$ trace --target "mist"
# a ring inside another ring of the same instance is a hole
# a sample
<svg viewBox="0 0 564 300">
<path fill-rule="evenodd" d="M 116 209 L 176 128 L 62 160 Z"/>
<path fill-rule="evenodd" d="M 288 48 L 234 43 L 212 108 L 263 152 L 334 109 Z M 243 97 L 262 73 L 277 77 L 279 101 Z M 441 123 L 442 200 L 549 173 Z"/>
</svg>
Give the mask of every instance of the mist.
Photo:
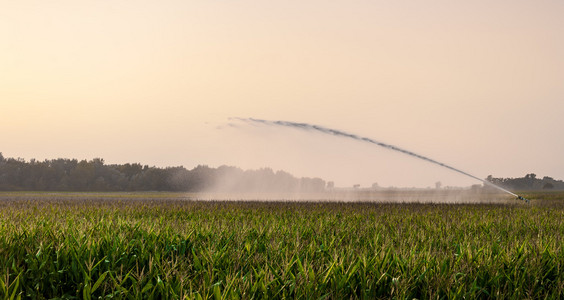
<svg viewBox="0 0 564 300">
<path fill-rule="evenodd" d="M 316 192 L 299 191 L 299 190 L 280 192 L 259 192 L 248 191 L 226 192 L 213 191 L 201 192 L 194 194 L 190 194 L 189 198 L 193 200 L 218 201 L 259 201 L 294 202 L 341 202 L 384 203 L 432 203 L 455 204 L 513 204 L 517 203 L 512 196 L 497 190 L 478 188 L 438 189 L 429 188 L 423 189 L 408 189 L 386 188 L 373 189 L 369 188 L 360 189 L 346 188 L 338 188 L 336 189 L 325 189 L 324 191 Z"/>
<path fill-rule="evenodd" d="M 217 135 L 222 137 L 226 148 L 232 143 L 227 163 L 245 168 L 262 168 L 267 167 L 288 172 L 298 177 L 320 177 L 338 187 L 351 187 L 355 185 L 365 188 L 376 184 L 382 187 L 422 188 L 433 187 L 438 181 L 445 187 L 466 187 L 483 183 L 478 176 L 469 178 L 466 174 L 459 173 L 409 155 L 368 143 L 360 138 L 356 140 L 325 133 L 316 129 L 308 130 L 284 126 L 276 126 L 247 120 L 231 119 L 229 123 L 217 127 Z M 461 165 L 467 166 L 469 162 L 463 161 Z M 490 174 L 483 174 L 484 178 Z"/>
</svg>

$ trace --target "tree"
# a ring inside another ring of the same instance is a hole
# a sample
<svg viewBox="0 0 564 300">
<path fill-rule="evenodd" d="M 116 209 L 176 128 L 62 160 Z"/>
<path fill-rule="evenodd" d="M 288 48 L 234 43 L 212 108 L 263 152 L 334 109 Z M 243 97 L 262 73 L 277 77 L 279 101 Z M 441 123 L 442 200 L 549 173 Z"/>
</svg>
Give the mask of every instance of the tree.
<svg viewBox="0 0 564 300">
<path fill-rule="evenodd" d="M 0 190 L 17 190 L 84 191 L 145 191 L 149 190 L 162 191 L 190 191 L 197 192 L 221 188 L 222 191 L 281 192 L 292 192 L 301 191 L 316 192 L 325 190 L 326 186 L 333 186 L 333 182 L 328 185 L 325 181 L 319 178 L 297 178 L 287 172 L 281 171 L 274 172 L 271 168 L 244 171 L 238 168 L 225 166 L 214 168 L 202 165 L 190 170 L 180 167 L 158 168 L 140 164 L 106 165 L 103 159 L 97 158 L 91 160 L 59 159 L 40 161 L 33 159 L 27 162 L 23 159 L 5 158 L 0 152 Z"/>
<path fill-rule="evenodd" d="M 543 189 L 553 189 L 554 187 L 554 185 L 552 183 L 548 182 L 549 183 L 546 183 L 543 185 Z"/>
</svg>

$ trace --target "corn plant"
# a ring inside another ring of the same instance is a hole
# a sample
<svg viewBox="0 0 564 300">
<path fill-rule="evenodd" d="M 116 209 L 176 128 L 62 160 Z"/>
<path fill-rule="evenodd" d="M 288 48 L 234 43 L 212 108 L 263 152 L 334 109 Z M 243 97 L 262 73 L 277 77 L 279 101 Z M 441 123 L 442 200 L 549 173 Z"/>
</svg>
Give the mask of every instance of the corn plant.
<svg viewBox="0 0 564 300">
<path fill-rule="evenodd" d="M 3 196 L 0 205 L 0 297 L 7 299 L 33 298 L 128 299 L 270 299 L 274 298 L 329 299 L 354 298 L 362 299 L 393 298 L 562 298 L 564 287 L 564 249 L 562 245 L 564 230 L 564 207 L 554 195 L 550 195 L 550 205 L 546 206 L 540 201 L 531 206 L 482 204 L 477 205 L 310 202 L 247 202 L 193 201 L 152 195 L 146 198 L 123 195 L 102 198 L 87 194 L 68 196 L 54 195 L 35 197 Z"/>
</svg>

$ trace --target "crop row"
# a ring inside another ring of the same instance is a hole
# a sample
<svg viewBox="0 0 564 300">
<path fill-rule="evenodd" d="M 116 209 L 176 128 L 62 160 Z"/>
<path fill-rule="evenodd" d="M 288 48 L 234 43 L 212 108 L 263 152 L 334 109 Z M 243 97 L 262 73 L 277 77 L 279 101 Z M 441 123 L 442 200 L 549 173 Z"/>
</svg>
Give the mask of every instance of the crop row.
<svg viewBox="0 0 564 300">
<path fill-rule="evenodd" d="M 563 208 L 529 207 L 517 205 L 463 205 L 344 203 L 222 202 L 203 202 L 179 200 L 75 199 L 54 199 L 35 200 L 4 200 L 0 206 L 0 296 L 7 298 L 164 298 L 227 299 L 282 298 L 462 298 L 466 297 L 527 298 L 562 297 L 564 288 Z"/>
</svg>

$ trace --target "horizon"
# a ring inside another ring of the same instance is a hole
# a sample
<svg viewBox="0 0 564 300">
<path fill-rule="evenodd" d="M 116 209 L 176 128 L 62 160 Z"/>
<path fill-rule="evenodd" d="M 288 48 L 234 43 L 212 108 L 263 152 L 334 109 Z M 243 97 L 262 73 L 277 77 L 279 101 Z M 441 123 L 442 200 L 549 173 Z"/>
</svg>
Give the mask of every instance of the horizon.
<svg viewBox="0 0 564 300">
<path fill-rule="evenodd" d="M 273 175 L 281 172 L 286 174 L 297 180 L 322 180 L 325 184 L 324 189 L 327 191 L 355 191 L 359 192 L 364 191 L 407 190 L 417 191 L 436 190 L 466 190 L 473 189 L 477 187 L 484 188 L 489 188 L 495 191 L 516 195 L 511 190 L 521 190 L 506 186 L 502 181 L 509 180 L 509 181 L 530 178 L 540 180 L 543 182 L 551 182 L 555 184 L 562 183 L 564 184 L 563 180 L 546 175 L 538 176 L 534 173 L 528 173 L 522 177 L 497 177 L 491 174 L 482 181 L 468 186 L 457 186 L 443 185 L 441 181 L 435 182 L 434 186 L 419 187 L 413 186 L 384 186 L 375 182 L 370 185 L 364 186 L 360 184 L 355 184 L 346 186 L 336 184 L 334 182 L 321 177 L 303 177 L 297 176 L 282 169 L 275 169 L 268 167 L 264 167 L 256 169 L 245 169 L 238 166 L 230 165 L 223 165 L 215 167 L 211 167 L 206 165 L 199 165 L 192 168 L 188 168 L 182 165 L 168 166 L 161 166 L 149 165 L 139 162 L 106 163 L 104 158 L 98 157 L 90 159 L 78 158 L 65 158 L 61 157 L 52 159 L 38 160 L 33 158 L 28 160 L 20 157 L 6 157 L 0 151 L 0 162 L 9 160 L 13 160 L 29 164 L 45 163 L 60 160 L 91 163 L 98 161 L 106 166 L 113 167 L 121 167 L 127 165 L 138 165 L 143 168 L 143 172 L 147 169 L 158 169 L 162 170 L 173 169 L 182 169 L 186 171 L 191 172 L 203 167 L 214 170 L 218 170 L 224 168 L 237 170 L 245 173 L 252 172 L 257 173 L 263 171 L 270 171 Z M 212 186 L 219 187 L 222 185 L 214 180 L 221 181 L 227 179 L 231 181 L 236 180 L 230 175 L 224 178 L 222 174 L 220 177 L 213 180 Z M 237 187 L 238 193 L 244 193 L 246 192 Z M 538 190 L 540 187 L 531 187 L 532 190 Z M 44 191 L 55 191 L 57 190 L 48 189 Z M 552 184 L 548 189 L 555 188 Z M 555 190 L 562 190 L 557 186 Z M 487 181 L 493 184 L 486 184 Z M 543 191 L 547 187 L 542 187 Z M 290 193 L 296 193 L 291 191 L 287 191 Z M 33 191 L 42 191 L 33 189 Z M 72 189 L 69 191 L 76 191 Z"/>
</svg>

